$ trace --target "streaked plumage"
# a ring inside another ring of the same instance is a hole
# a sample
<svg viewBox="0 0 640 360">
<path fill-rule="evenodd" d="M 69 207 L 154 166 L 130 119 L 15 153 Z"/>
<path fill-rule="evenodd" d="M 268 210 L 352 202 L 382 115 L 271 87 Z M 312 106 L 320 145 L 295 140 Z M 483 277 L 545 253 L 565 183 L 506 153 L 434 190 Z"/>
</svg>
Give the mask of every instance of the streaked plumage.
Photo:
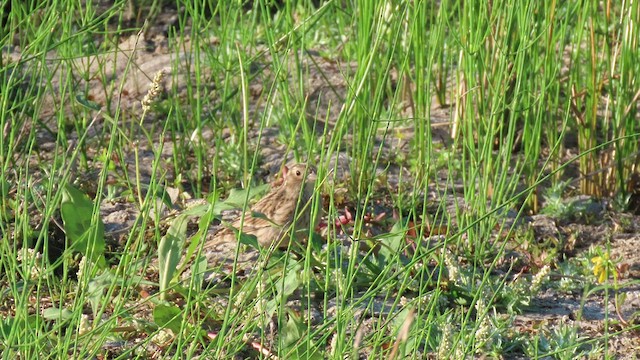
<svg viewBox="0 0 640 360">
<path fill-rule="evenodd" d="M 240 217 L 233 222 L 230 227 L 224 228 L 217 232 L 205 243 L 203 251 L 207 253 L 230 248 L 237 243 L 237 235 L 235 229 L 240 230 L 244 233 L 256 236 L 261 247 L 286 247 L 290 238 L 289 232 L 295 219 L 294 229 L 297 238 L 309 234 L 309 227 L 315 223 L 309 219 L 311 207 L 310 200 L 313 193 L 316 177 L 315 168 L 302 164 L 296 164 L 284 170 L 284 180 L 281 185 L 273 189 L 246 212 L 244 218 Z"/>
</svg>

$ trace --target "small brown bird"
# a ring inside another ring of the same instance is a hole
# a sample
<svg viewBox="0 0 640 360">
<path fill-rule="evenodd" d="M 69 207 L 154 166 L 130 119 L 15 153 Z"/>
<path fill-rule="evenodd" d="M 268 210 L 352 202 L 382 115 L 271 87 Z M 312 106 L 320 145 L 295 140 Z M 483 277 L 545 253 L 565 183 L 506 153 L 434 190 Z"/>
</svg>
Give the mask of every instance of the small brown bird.
<svg viewBox="0 0 640 360">
<path fill-rule="evenodd" d="M 316 172 L 314 168 L 305 164 L 296 164 L 289 168 L 285 167 L 283 173 L 283 183 L 270 191 L 267 195 L 256 203 L 244 216 L 237 219 L 231 225 L 218 231 L 204 244 L 203 251 L 207 253 L 227 250 L 231 247 L 234 248 L 238 238 L 237 231 L 256 236 L 259 245 L 263 247 L 287 247 L 290 237 L 290 231 L 293 227 L 297 238 L 309 234 L 309 227 L 314 225 L 315 221 L 310 220 L 311 207 L 310 200 L 313 194 L 316 177 Z"/>
</svg>

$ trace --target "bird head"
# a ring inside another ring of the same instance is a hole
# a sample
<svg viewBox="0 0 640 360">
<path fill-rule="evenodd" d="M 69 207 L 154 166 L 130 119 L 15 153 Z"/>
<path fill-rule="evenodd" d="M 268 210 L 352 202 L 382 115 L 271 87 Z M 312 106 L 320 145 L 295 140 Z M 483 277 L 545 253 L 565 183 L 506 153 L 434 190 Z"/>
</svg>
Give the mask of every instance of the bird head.
<svg viewBox="0 0 640 360">
<path fill-rule="evenodd" d="M 285 166 L 284 171 L 284 178 L 286 184 L 299 183 L 305 182 L 310 183 L 314 183 L 317 177 L 315 168 L 312 166 L 308 166 L 305 164 L 300 163 L 293 165 L 289 168 Z"/>
</svg>

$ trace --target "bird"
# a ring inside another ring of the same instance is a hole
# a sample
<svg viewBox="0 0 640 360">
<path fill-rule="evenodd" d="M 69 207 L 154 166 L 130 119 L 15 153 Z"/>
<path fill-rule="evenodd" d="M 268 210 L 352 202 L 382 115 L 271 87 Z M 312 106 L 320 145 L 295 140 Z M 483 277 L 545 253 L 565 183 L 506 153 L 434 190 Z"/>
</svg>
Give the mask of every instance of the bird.
<svg viewBox="0 0 640 360">
<path fill-rule="evenodd" d="M 317 177 L 315 168 L 302 163 L 298 163 L 289 167 L 283 167 L 283 183 L 275 187 L 265 196 L 254 205 L 244 215 L 240 216 L 227 227 L 222 228 L 207 239 L 203 247 L 203 253 L 216 252 L 216 249 L 230 249 L 238 242 L 238 231 L 246 234 L 255 236 L 260 247 L 269 248 L 286 248 L 289 244 L 289 238 L 301 238 L 309 234 L 309 229 L 316 222 L 311 220 L 311 206 L 310 201 L 314 191 L 314 185 Z M 294 237 L 289 233 L 292 228 L 295 232 Z"/>
</svg>

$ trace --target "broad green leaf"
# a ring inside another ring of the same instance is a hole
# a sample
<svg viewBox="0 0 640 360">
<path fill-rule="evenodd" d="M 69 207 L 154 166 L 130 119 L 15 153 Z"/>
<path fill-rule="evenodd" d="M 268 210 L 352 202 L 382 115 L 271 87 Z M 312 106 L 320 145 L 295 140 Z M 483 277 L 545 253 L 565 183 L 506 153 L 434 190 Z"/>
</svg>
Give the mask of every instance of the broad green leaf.
<svg viewBox="0 0 640 360">
<path fill-rule="evenodd" d="M 159 276 L 161 296 L 164 300 L 166 296 L 166 290 L 169 286 L 171 280 L 176 272 L 177 267 L 180 261 L 186 237 L 186 232 L 189 216 L 182 214 L 174 219 L 165 236 L 162 237 L 159 243 L 158 248 Z"/>
<path fill-rule="evenodd" d="M 76 95 L 76 99 L 80 104 L 89 109 L 97 111 L 101 110 L 101 106 L 97 103 L 88 99 L 83 95 L 79 94 L 80 95 Z"/>
<path fill-rule="evenodd" d="M 207 214 L 211 205 L 207 203 L 197 205 L 186 209 L 181 213 L 185 215 L 192 216 L 201 217 Z"/>
<path fill-rule="evenodd" d="M 195 284 L 198 289 L 204 283 L 204 279 L 205 273 L 209 265 L 205 257 L 201 256 L 202 257 L 198 257 L 197 261 L 194 261 L 191 267 L 191 275 L 193 279 L 193 284 Z"/>
<path fill-rule="evenodd" d="M 153 317 L 154 321 L 159 327 L 172 330 L 174 334 L 179 334 L 181 329 L 182 319 L 182 311 L 178 307 L 169 305 L 159 304 L 154 308 L 153 313 Z"/>
<path fill-rule="evenodd" d="M 255 235 L 253 235 L 245 233 L 241 233 L 240 236 L 239 240 L 240 244 L 242 244 L 250 246 L 256 249 L 260 249 L 260 246 Z"/>
<path fill-rule="evenodd" d="M 403 224 L 402 220 L 395 223 L 390 232 L 387 236 L 381 237 L 380 249 L 379 254 L 384 257 L 387 263 L 394 257 L 398 257 L 400 253 L 404 250 L 403 248 L 405 244 L 404 241 L 406 233 L 406 228 Z"/>
<path fill-rule="evenodd" d="M 5 179 L 4 175 L 0 175 L 0 195 L 3 196 L 8 193 L 11 186 L 9 182 Z"/>
<path fill-rule="evenodd" d="M 287 359 L 306 359 L 319 360 L 323 359 L 316 345 L 313 341 L 309 342 L 300 340 L 308 336 L 308 326 L 299 315 L 296 314 L 292 311 L 287 311 L 288 320 L 280 331 L 281 344 L 285 350 Z"/>
<path fill-rule="evenodd" d="M 0 340 L 4 341 L 9 338 L 12 331 L 16 331 L 16 323 L 15 318 L 9 316 L 3 319 L 0 319 Z"/>
<path fill-rule="evenodd" d="M 24 318 L 17 319 L 8 315 L 6 318 L 0 318 L 0 343 L 8 339 L 13 336 L 14 338 L 17 336 L 24 336 L 25 331 L 31 332 L 43 325 L 42 322 L 43 322 L 42 318 L 38 315 L 28 315 L 25 321 Z"/>
<path fill-rule="evenodd" d="M 197 233 L 191 237 L 187 249 L 185 256 L 186 259 L 190 259 L 195 253 L 199 249 L 200 243 L 206 236 L 210 225 L 213 218 L 219 214 L 214 213 L 214 207 L 209 204 L 204 204 L 195 206 L 184 211 L 182 215 L 193 217 L 191 216 L 200 217 L 199 224 L 199 229 Z M 185 263 L 180 269 L 178 273 L 182 272 L 187 264 Z"/>
<path fill-rule="evenodd" d="M 104 295 L 104 290 L 109 287 L 113 280 L 113 275 L 108 271 L 106 271 L 91 280 L 88 285 L 87 294 L 87 298 L 91 306 L 94 316 L 97 315 L 98 312 L 102 303 L 104 303 L 103 299 Z"/>
<path fill-rule="evenodd" d="M 157 184 L 159 185 L 150 186 L 146 184 L 141 184 L 141 188 L 147 191 L 152 191 L 156 199 L 160 200 L 163 204 L 169 208 L 173 208 L 174 206 L 169 193 L 164 186 Z"/>
<path fill-rule="evenodd" d="M 274 222 L 263 213 L 261 212 L 252 211 L 251 213 L 251 217 L 261 219 L 266 221 L 273 225 L 273 226 L 282 228 L 280 226 Z"/>
<path fill-rule="evenodd" d="M 251 187 L 250 190 L 244 189 L 231 189 L 229 196 L 225 200 L 221 202 L 217 202 L 214 207 L 214 213 L 219 213 L 225 210 L 235 209 L 239 209 L 243 208 L 244 203 L 247 198 L 247 191 L 249 191 L 249 200 L 259 195 L 266 193 L 270 187 L 269 184 L 263 184 L 263 185 Z"/>
<path fill-rule="evenodd" d="M 287 297 L 292 294 L 297 290 L 301 288 L 302 284 L 302 276 L 303 272 L 302 265 L 297 261 L 293 266 L 289 268 L 286 275 L 283 279 L 284 283 L 283 286 L 278 286 L 279 294 L 280 296 Z"/>
<path fill-rule="evenodd" d="M 70 310 L 66 309 L 59 309 L 54 307 L 50 307 L 43 310 L 42 314 L 45 319 L 49 320 L 64 321 L 68 320 L 72 318 L 73 314 Z"/>
<path fill-rule="evenodd" d="M 276 296 L 267 302 L 266 311 L 269 316 L 273 315 L 277 309 L 278 304 L 286 302 L 288 297 L 296 291 L 296 290 L 301 288 L 303 279 L 303 272 L 302 265 L 298 262 L 296 262 L 287 269 L 284 278 L 278 273 L 279 278 L 276 282 L 275 288 L 277 292 Z"/>
<path fill-rule="evenodd" d="M 289 312 L 287 321 L 285 325 L 282 329 L 280 334 L 282 341 L 282 345 L 286 348 L 291 346 L 301 339 L 301 337 L 304 330 L 303 329 L 302 319 L 291 312 Z"/>
<path fill-rule="evenodd" d="M 211 223 L 214 218 L 220 215 L 216 210 L 214 206 L 208 203 L 194 206 L 185 210 L 182 214 L 189 217 L 200 217 L 199 224 L 199 229 L 197 233 L 190 238 L 188 247 L 184 256 L 187 259 L 191 259 L 192 257 L 200 247 L 200 242 L 205 239 Z M 179 274 L 183 272 L 188 263 L 184 263 L 177 273 Z M 214 196 L 207 200 L 216 203 L 217 198 L 214 193 Z M 196 283 L 200 284 L 203 282 L 198 282 Z"/>
<path fill-rule="evenodd" d="M 62 190 L 62 199 L 60 209 L 67 241 L 72 249 L 78 251 L 101 268 L 106 268 L 106 262 L 103 255 L 105 250 L 104 227 L 102 220 L 98 217 L 96 223 L 92 222 L 94 207 L 93 202 L 82 192 L 69 184 L 66 184 Z"/>
</svg>

